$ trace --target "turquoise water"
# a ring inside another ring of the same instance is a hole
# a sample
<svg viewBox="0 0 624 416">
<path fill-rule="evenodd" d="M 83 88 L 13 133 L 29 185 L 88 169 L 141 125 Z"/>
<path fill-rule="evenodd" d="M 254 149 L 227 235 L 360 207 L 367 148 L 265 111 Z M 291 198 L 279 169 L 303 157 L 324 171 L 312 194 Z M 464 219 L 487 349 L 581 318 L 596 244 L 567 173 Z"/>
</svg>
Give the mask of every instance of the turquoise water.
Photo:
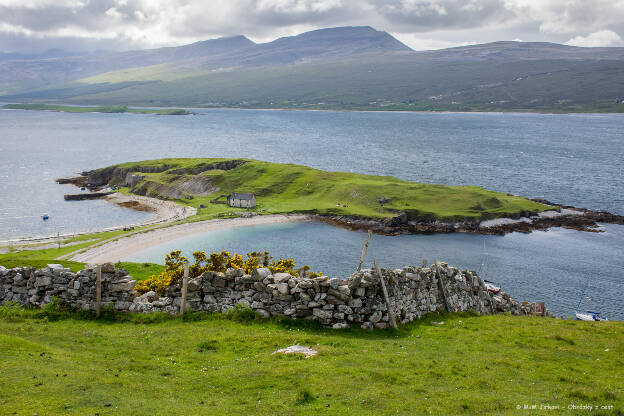
<svg viewBox="0 0 624 416">
<path fill-rule="evenodd" d="M 458 234 L 382 236 L 373 235 L 364 267 L 371 267 L 373 258 L 377 257 L 383 267 L 401 267 L 408 264 L 421 264 L 424 258 L 431 262 L 435 258 L 460 267 L 478 271 L 485 278 L 495 281 L 514 297 L 522 300 L 545 301 L 557 315 L 570 316 L 590 281 L 591 285 L 582 306 L 600 310 L 612 319 L 624 319 L 624 259 L 620 243 L 624 238 L 624 226 L 606 225 L 603 233 L 587 233 L 564 229 L 555 229 L 527 234 L 515 233 L 504 236 L 486 236 L 471 234 Z M 288 223 L 286 224 L 252 226 L 193 235 L 156 246 L 125 258 L 130 261 L 162 263 L 166 254 L 180 248 L 190 259 L 193 251 L 202 250 L 208 252 L 225 250 L 244 254 L 254 251 L 269 250 L 274 257 L 293 257 L 299 266 L 307 264 L 315 271 L 321 271 L 330 276 L 346 277 L 357 268 L 366 233 L 349 231 L 321 223 Z"/>
</svg>

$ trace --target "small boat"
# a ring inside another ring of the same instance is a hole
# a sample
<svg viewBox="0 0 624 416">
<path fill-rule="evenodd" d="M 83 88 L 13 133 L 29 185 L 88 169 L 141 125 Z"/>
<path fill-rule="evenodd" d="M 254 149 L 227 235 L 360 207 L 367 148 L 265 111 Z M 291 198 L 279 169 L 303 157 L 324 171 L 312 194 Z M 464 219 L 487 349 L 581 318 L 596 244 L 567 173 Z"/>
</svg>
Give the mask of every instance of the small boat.
<svg viewBox="0 0 624 416">
<path fill-rule="evenodd" d="M 49 219 L 49 215 L 46 213 L 45 212 L 42 216 L 41 214 L 41 218 L 45 221 Z"/>
<path fill-rule="evenodd" d="M 607 321 L 608 319 L 602 316 L 600 312 L 596 312 L 587 310 L 586 312 L 575 312 L 575 316 L 577 320 L 588 321 Z M 591 281 L 588 281 L 587 287 L 585 289 L 577 305 L 576 310 L 580 308 L 582 301 L 586 298 L 586 294 L 591 284 Z"/>
<path fill-rule="evenodd" d="M 501 291 L 501 287 L 500 287 L 496 285 L 492 282 L 487 280 L 484 280 L 485 285 L 488 291 L 493 294 L 497 294 Z"/>
<path fill-rule="evenodd" d="M 600 312 L 588 311 L 584 312 L 576 312 L 575 315 L 577 320 L 588 321 L 605 321 L 609 320 L 607 318 L 602 316 Z"/>
</svg>

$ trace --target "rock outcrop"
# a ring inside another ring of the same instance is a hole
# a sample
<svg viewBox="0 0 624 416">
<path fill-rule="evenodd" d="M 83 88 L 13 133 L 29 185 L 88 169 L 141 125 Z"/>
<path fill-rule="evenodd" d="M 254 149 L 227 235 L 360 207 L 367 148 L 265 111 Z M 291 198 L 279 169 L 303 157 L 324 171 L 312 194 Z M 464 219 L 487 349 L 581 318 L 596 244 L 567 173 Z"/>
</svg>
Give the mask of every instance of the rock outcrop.
<svg viewBox="0 0 624 416">
<path fill-rule="evenodd" d="M 187 307 L 195 311 L 225 312 L 237 305 L 248 306 L 263 317 L 280 316 L 318 321 L 324 326 L 338 329 L 356 326 L 369 329 L 387 327 L 390 320 L 389 309 L 393 312 L 398 322 L 406 323 L 432 312 L 447 310 L 452 312 L 473 311 L 482 314 L 509 312 L 515 315 L 535 314 L 553 316 L 545 307 L 532 303 L 513 300 L 506 294 L 492 296 L 475 272 L 450 267 L 440 262 L 436 272 L 435 268 L 407 266 L 401 269 L 381 269 L 388 289 L 390 305 L 386 303 L 381 291 L 379 276 L 369 269 L 352 274 L 348 279 L 330 278 L 326 276 L 311 278 L 298 278 L 285 273 L 271 274 L 270 269 L 260 268 L 247 275 L 242 269 L 228 269 L 225 273 L 207 272 L 188 281 L 186 300 Z M 28 306 L 43 306 L 55 296 L 63 303 L 82 309 L 95 309 L 96 269 L 88 267 L 74 274 L 68 269 L 50 267 L 39 270 L 23 267 L 11 269 L 0 268 L 0 303 L 12 301 Z M 169 287 L 163 297 L 152 291 L 139 296 L 134 290 L 135 282 L 123 269 L 115 270 L 111 264 L 104 264 L 102 272 L 102 306 L 121 311 L 148 313 L 155 312 L 178 313 L 182 302 L 181 283 Z"/>
<path fill-rule="evenodd" d="M 81 173 L 83 176 L 87 176 L 87 182 L 90 187 L 99 187 L 107 185 L 120 185 L 124 184 L 128 173 L 134 172 L 153 173 L 160 173 L 172 168 L 171 165 L 162 164 L 164 165 L 148 166 L 144 166 L 140 165 L 125 167 L 114 166 Z"/>
</svg>

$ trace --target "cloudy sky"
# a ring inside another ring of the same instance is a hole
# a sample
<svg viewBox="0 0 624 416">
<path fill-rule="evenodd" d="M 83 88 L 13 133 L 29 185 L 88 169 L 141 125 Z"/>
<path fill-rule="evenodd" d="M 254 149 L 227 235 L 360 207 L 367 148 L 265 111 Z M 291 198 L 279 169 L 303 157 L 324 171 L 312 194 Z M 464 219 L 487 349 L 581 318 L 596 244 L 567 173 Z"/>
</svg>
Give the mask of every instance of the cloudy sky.
<svg viewBox="0 0 624 416">
<path fill-rule="evenodd" d="M 52 48 L 83 51 L 100 50 L 117 50 L 176 45 L 223 36 L 243 34 L 258 43 L 319 28 L 352 25 L 367 25 L 390 33 L 414 49 L 438 49 L 453 46 L 502 40 L 545 41 L 581 46 L 624 46 L 624 0 L 312 0 L 21 0 L 0 0 L 0 52 L 39 52 Z"/>
</svg>

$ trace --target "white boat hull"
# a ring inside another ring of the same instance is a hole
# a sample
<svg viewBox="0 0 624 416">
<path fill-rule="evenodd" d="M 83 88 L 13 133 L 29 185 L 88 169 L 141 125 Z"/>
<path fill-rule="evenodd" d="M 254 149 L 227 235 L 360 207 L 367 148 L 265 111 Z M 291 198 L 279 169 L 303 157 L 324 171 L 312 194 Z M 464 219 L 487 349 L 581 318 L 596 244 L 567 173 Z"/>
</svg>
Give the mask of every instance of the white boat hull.
<svg viewBox="0 0 624 416">
<path fill-rule="evenodd" d="M 576 312 L 575 315 L 577 320 L 588 321 L 606 321 L 607 319 L 598 315 L 587 313 L 582 313 Z"/>
</svg>

